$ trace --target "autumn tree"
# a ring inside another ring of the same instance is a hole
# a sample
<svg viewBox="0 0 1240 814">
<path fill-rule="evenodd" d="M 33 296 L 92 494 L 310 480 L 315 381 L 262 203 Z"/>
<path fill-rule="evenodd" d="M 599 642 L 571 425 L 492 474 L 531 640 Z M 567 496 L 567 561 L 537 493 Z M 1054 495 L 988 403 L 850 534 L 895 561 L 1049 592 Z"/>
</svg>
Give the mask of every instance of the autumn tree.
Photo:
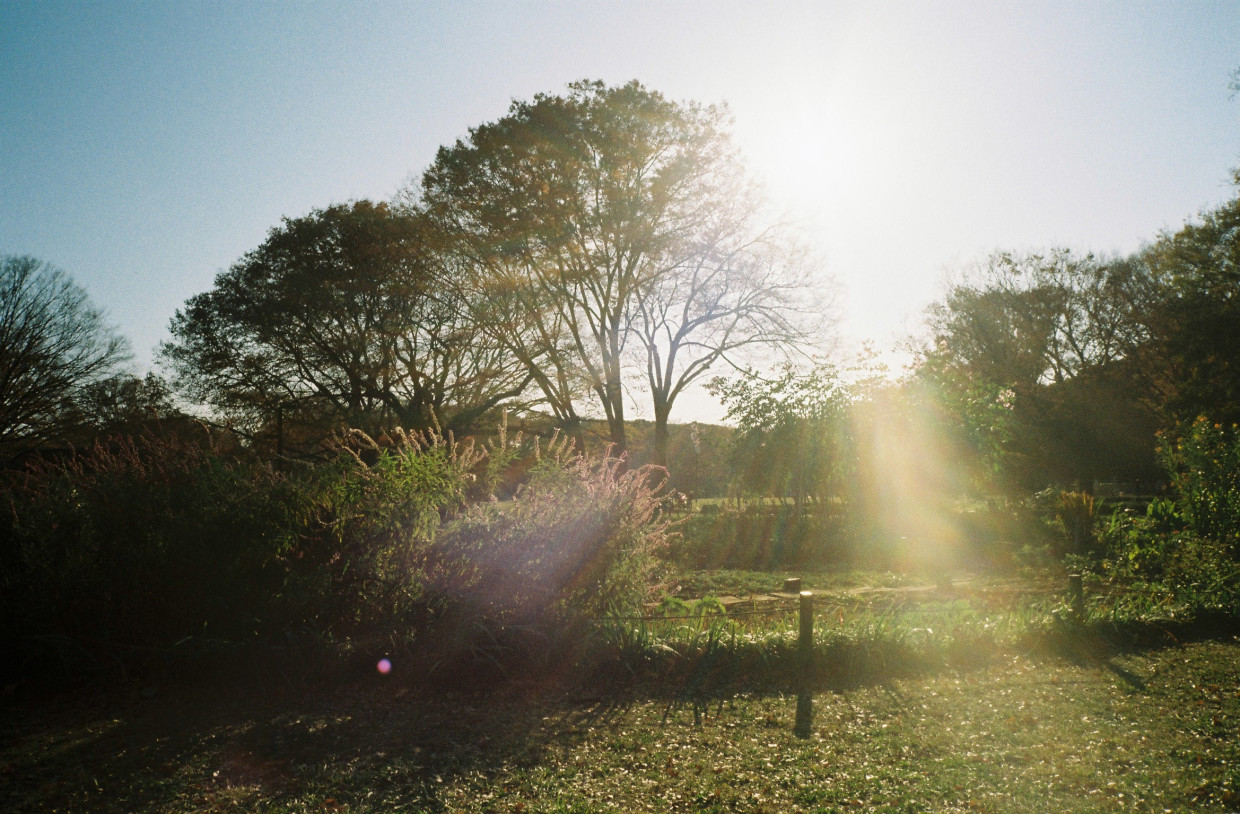
<svg viewBox="0 0 1240 814">
<path fill-rule="evenodd" d="M 182 390 L 231 417 L 261 424 L 277 414 L 303 414 L 320 423 L 341 422 L 356 426 L 425 428 L 437 419 L 447 428 L 466 429 L 489 409 L 523 392 L 527 375 L 509 363 L 507 354 L 463 316 L 455 291 L 439 285 L 429 261 L 422 226 L 416 218 L 368 200 L 316 210 L 272 229 L 266 241 L 217 278 L 211 291 L 193 296 L 171 321 L 172 340 L 160 349 Z"/>
<path fill-rule="evenodd" d="M 529 102 L 514 102 L 505 118 L 471 129 L 468 137 L 440 150 L 417 189 L 408 190 L 405 197 L 434 223 L 477 321 L 527 365 L 559 421 L 577 422 L 585 392 L 607 420 L 612 443 L 625 448 L 625 372 L 637 363 L 651 389 L 657 429 L 656 460 L 666 459 L 666 424 L 676 397 L 719 359 L 756 345 L 799 342 L 803 335 L 794 325 L 794 291 L 804 291 L 790 252 L 779 250 L 777 234 L 755 225 L 757 211 L 729 136 L 727 112 L 722 108 L 673 102 L 635 82 L 612 88 L 600 82 L 578 82 L 563 96 L 539 95 Z"/>
<path fill-rule="evenodd" d="M 1202 414 L 1222 423 L 1240 423 L 1240 360 L 1235 349 L 1240 348 L 1240 195 L 1192 220 L 1175 232 L 1164 233 L 1140 255 L 1159 286 L 1157 299 L 1147 315 L 1145 325 L 1149 339 L 1142 358 L 1162 399 L 1167 423 L 1188 423 Z M 1240 189 L 1240 172 L 1235 179 Z"/>
</svg>

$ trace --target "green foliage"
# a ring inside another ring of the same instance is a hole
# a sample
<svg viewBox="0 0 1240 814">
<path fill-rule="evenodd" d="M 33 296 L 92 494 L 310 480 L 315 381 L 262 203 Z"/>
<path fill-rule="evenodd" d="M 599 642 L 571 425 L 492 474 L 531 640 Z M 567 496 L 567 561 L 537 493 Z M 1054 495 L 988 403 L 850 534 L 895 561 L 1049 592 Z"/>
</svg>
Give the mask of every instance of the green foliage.
<svg viewBox="0 0 1240 814">
<path fill-rule="evenodd" d="M 1078 256 L 1064 250 L 1023 255 L 1000 253 L 990 256 L 927 311 L 931 339 L 919 362 L 919 377 L 930 382 L 943 403 L 943 418 L 972 448 L 982 471 L 995 474 L 997 483 L 1033 489 L 1050 482 L 1087 486 L 1095 480 L 1148 480 L 1158 476 L 1153 434 L 1207 415 L 1226 426 L 1240 420 L 1240 367 L 1233 349 L 1240 345 L 1240 300 L 1234 295 L 1240 275 L 1240 196 L 1159 237 L 1138 255 L 1115 259 Z M 1012 394 L 1009 416 L 993 415 L 989 408 L 996 393 Z"/>
<path fill-rule="evenodd" d="M 464 507 L 470 482 L 487 453 L 471 444 L 458 445 L 434 433 L 407 433 L 396 429 L 375 439 L 358 430 L 336 437 L 334 460 L 309 470 L 300 477 L 308 486 L 304 508 L 309 514 L 294 556 L 305 557 L 322 567 L 304 575 L 311 579 L 328 581 L 317 613 L 320 626 L 329 627 L 339 624 L 391 626 L 424 608 L 421 567 L 427 547 L 435 537 L 442 518 Z"/>
<path fill-rule="evenodd" d="M 1017 464 L 1012 444 L 1016 426 L 1016 391 L 1009 386 L 987 380 L 955 366 L 944 353 L 931 353 L 922 358 L 911 395 L 927 408 L 952 442 L 952 448 L 961 458 L 970 473 L 975 488 L 986 491 L 994 487 L 1006 488 Z"/>
<path fill-rule="evenodd" d="M 690 424 L 671 425 L 669 429 L 668 450 L 666 465 L 669 471 L 669 486 L 685 496 L 688 502 L 704 498 L 719 498 L 727 495 L 732 476 L 728 458 L 731 441 L 734 431 L 731 427 L 694 422 Z M 648 426 L 641 422 L 634 422 L 629 429 L 631 460 L 638 464 L 654 462 L 653 432 L 643 444 L 639 433 Z"/>
<path fill-rule="evenodd" d="M 1167 532 L 1183 529 L 1183 518 L 1181 517 L 1174 501 L 1164 498 L 1155 498 L 1147 505 L 1146 514 L 1152 529 L 1158 532 Z"/>
<path fill-rule="evenodd" d="M 560 95 L 538 94 L 530 101 L 514 101 L 505 116 L 470 129 L 467 137 L 440 149 L 418 185 L 404 195 L 436 230 L 436 250 L 445 283 L 460 292 L 465 311 L 523 365 L 561 429 L 576 433 L 584 401 L 592 401 L 606 419 L 610 441 L 627 451 L 625 414 L 634 366 L 647 386 L 654 425 L 653 464 L 667 464 L 669 417 L 680 394 L 722 360 L 734 365 L 754 349 L 780 353 L 811 338 L 803 324 L 812 291 L 804 254 L 782 230 L 761 220 L 763 208 L 731 141 L 727 109 L 673 101 L 635 81 L 612 87 L 597 81 L 578 81 Z"/>
<path fill-rule="evenodd" d="M 1195 534 L 1222 542 L 1236 555 L 1240 555 L 1240 434 L 1235 426 L 1227 427 L 1199 417 L 1176 440 L 1165 439 L 1160 453 L 1171 478 L 1179 516 Z"/>
<path fill-rule="evenodd" d="M 1102 564 L 1106 574 L 1145 590 L 1138 593 L 1157 596 L 1156 600 L 1142 599 L 1128 613 L 1147 614 L 1156 607 L 1181 613 L 1216 611 L 1233 614 L 1240 603 L 1240 566 L 1227 548 L 1216 540 L 1204 539 L 1189 531 L 1159 532 L 1155 524 L 1144 518 L 1132 518 L 1124 522 L 1112 522 L 1105 535 L 1111 557 Z"/>
<path fill-rule="evenodd" d="M 1234 348 L 1240 346 L 1240 303 L 1234 293 L 1240 281 L 1240 195 L 1183 226 L 1178 232 L 1163 234 L 1142 256 L 1158 283 L 1157 296 L 1149 306 L 1145 331 L 1150 338 L 1141 365 L 1150 370 L 1165 413 L 1174 421 L 1187 422 L 1206 414 L 1225 424 L 1240 422 L 1240 368 Z M 1233 178 L 1240 190 L 1240 171 Z"/>
<path fill-rule="evenodd" d="M 215 644 L 290 635 L 296 630 L 358 642 L 395 633 L 407 644 L 416 637 L 426 653 L 483 659 L 501 670 L 513 654 L 530 655 L 531 641 L 514 644 L 504 626 L 537 624 L 542 634 L 580 632 L 604 612 L 633 612 L 656 591 L 661 554 L 671 534 L 661 468 L 626 469 L 621 458 L 572 456 L 561 441 L 534 459 L 527 480 L 508 501 L 469 502 L 518 460 L 524 445 L 505 436 L 485 448 L 454 442 L 434 433 L 410 434 L 397 429 L 375 438 L 356 429 L 333 439 L 327 461 L 283 470 L 197 444 L 148 436 L 102 444 L 63 459 L 40 461 L 8 477 L 0 492 L 4 509 L 0 531 L 0 647 L 15 670 L 43 656 L 43 643 L 56 641 L 128 664 L 141 653 L 169 655 Z"/>
<path fill-rule="evenodd" d="M 786 365 L 770 380 L 751 371 L 733 380 L 715 378 L 710 388 L 727 409 L 727 420 L 737 425 L 730 456 L 739 486 L 749 494 L 793 499 L 799 507 L 806 499 L 822 503 L 845 492 L 842 480 L 848 470 L 845 461 L 845 412 L 850 398 L 834 364 L 820 363 L 804 373 Z"/>
<path fill-rule="evenodd" d="M 960 451 L 973 460 L 978 486 L 1031 489 L 1050 482 L 1088 484 L 1122 473 L 1129 480 L 1149 477 L 1155 470 L 1152 439 L 1158 420 L 1146 394 L 1153 391 L 1140 352 L 1149 335 L 1145 323 L 1156 286 L 1148 266 L 1138 258 L 1104 259 L 1058 250 L 1042 254 L 997 253 L 988 258 L 928 310 L 927 319 L 933 340 L 920 357 L 916 379 L 927 384 L 931 400 L 939 405 L 942 423 L 955 434 Z"/>
<path fill-rule="evenodd" d="M 1093 552 L 1095 515 L 1095 501 L 1091 494 L 1080 492 L 1063 492 L 1059 496 L 1056 514 L 1064 529 L 1067 544 L 1066 553 L 1078 556 L 1085 556 Z"/>
<path fill-rule="evenodd" d="M 258 247 L 216 278 L 212 290 L 191 297 L 170 323 L 173 340 L 160 349 L 177 374 L 177 383 L 184 393 L 255 429 L 281 419 L 319 438 L 339 422 L 372 430 L 393 425 L 419 429 L 443 426 L 463 431 L 500 401 L 520 393 L 525 380 L 478 326 L 465 323 L 452 290 L 435 277 L 422 223 L 414 217 L 365 200 L 316 210 L 300 218 L 286 218 Z"/>
<path fill-rule="evenodd" d="M 678 527 L 680 533 L 668 548 L 668 559 L 682 569 L 740 569 L 771 570 L 829 563 L 838 564 L 862 558 L 853 545 L 854 539 L 843 517 L 817 507 L 812 511 L 802 511 L 793 506 L 767 506 L 755 505 L 740 511 L 731 510 L 692 514 Z"/>
</svg>

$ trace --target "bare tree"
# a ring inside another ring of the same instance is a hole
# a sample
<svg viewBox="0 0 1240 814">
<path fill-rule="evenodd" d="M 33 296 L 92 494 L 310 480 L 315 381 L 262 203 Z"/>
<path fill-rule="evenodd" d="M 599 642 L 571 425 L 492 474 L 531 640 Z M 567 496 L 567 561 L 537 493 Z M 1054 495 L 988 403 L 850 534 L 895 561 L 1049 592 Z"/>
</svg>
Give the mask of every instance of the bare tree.
<svg viewBox="0 0 1240 814">
<path fill-rule="evenodd" d="M 742 223 L 732 223 L 727 233 L 712 233 L 676 270 L 657 279 L 636 303 L 634 327 L 643 348 L 645 375 L 651 398 L 654 418 L 653 462 L 666 467 L 669 417 L 677 397 L 721 361 L 738 369 L 757 354 L 789 356 L 820 345 L 825 314 L 815 291 L 802 250 L 773 228 L 751 236 Z"/>
<path fill-rule="evenodd" d="M 106 323 L 103 313 L 92 305 L 86 292 L 61 271 L 35 258 L 24 256 L 3 256 L 0 260 L 0 449 L 7 454 L 27 446 L 62 438 L 73 431 L 81 421 L 76 404 L 84 389 L 112 374 L 129 359 L 128 343 Z"/>
</svg>

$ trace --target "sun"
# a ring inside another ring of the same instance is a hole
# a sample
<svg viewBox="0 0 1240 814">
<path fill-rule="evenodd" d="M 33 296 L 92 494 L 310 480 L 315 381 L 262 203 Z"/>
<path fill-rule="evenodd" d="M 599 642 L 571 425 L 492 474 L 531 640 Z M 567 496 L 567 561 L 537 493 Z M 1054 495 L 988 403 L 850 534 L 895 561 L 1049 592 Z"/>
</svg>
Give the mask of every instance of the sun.
<svg viewBox="0 0 1240 814">
<path fill-rule="evenodd" d="M 762 120 L 738 132 L 738 140 L 752 173 L 765 188 L 771 203 L 778 209 L 799 218 L 819 220 L 829 217 L 840 208 L 864 197 L 867 174 L 875 165 L 876 147 L 864 132 L 864 119 L 831 98 L 805 100 L 762 116 Z"/>
<path fill-rule="evenodd" d="M 943 177 L 930 149 L 935 131 L 919 127 L 918 109 L 904 97 L 886 91 L 883 81 L 854 71 L 843 71 L 836 75 L 771 88 L 764 97 L 753 87 L 735 107 L 735 139 L 752 177 L 762 185 L 772 211 L 795 229 L 812 253 L 825 286 L 830 285 L 839 305 L 840 334 L 852 341 L 871 340 L 888 347 L 901 333 L 929 284 L 922 261 L 926 237 L 907 216 L 915 200 L 933 206 L 943 188 L 932 185 Z"/>
</svg>

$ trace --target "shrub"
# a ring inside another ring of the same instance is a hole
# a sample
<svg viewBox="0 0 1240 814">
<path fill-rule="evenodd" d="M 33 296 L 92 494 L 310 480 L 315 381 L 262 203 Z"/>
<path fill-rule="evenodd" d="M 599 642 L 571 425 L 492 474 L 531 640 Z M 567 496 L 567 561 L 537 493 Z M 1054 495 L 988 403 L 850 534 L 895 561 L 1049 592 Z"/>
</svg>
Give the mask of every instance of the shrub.
<svg viewBox="0 0 1240 814">
<path fill-rule="evenodd" d="M 1064 528 L 1066 550 L 1065 553 L 1084 557 L 1094 553 L 1095 500 L 1091 494 L 1080 492 L 1061 492 L 1054 512 Z"/>
<path fill-rule="evenodd" d="M 1165 441 L 1159 450 L 1163 462 L 1171 476 L 1177 506 L 1186 526 L 1199 536 L 1217 540 L 1227 545 L 1233 555 L 1240 554 L 1240 434 L 1235 427 L 1224 427 L 1199 417 L 1175 442 Z"/>
<path fill-rule="evenodd" d="M 442 531 L 424 570 L 444 605 L 497 622 L 527 625 L 555 623 L 565 630 L 607 613 L 629 613 L 656 594 L 657 553 L 665 547 L 671 533 L 666 511 L 670 496 L 663 488 L 665 471 L 650 466 L 626 471 L 623 460 L 606 455 L 598 458 L 567 454 L 563 445 L 555 445 L 531 468 L 529 481 L 507 502 L 492 501 L 475 505 Z"/>
<path fill-rule="evenodd" d="M 221 453 L 201 445 L 145 437 L 99 445 L 61 460 L 36 463 L 0 482 L 0 612 L 0 661 L 19 669 L 47 650 L 41 642 L 55 641 L 96 658 L 127 665 L 166 653 L 200 651 L 185 642 L 218 644 L 294 632 L 349 638 L 361 647 L 399 632 L 408 645 L 410 633 L 431 649 L 516 647 L 501 631 L 509 622 L 572 633 L 605 613 L 633 611 L 654 592 L 660 552 L 671 535 L 663 470 L 647 467 L 628 471 L 620 459 L 572 456 L 559 444 L 533 464 L 527 481 L 509 501 L 466 504 L 479 472 L 487 481 L 490 450 L 503 467 L 515 460 L 505 439 L 485 450 L 438 436 L 392 432 L 376 439 L 356 431 L 337 437 L 328 461 L 280 470 L 255 459 Z"/>
<path fill-rule="evenodd" d="M 1189 531 L 1170 535 L 1167 546 L 1168 560 L 1164 570 L 1164 581 L 1183 598 L 1206 604 L 1224 607 L 1235 613 L 1240 595 L 1240 567 L 1225 545 L 1216 540 L 1202 538 Z"/>
<path fill-rule="evenodd" d="M 202 445 L 148 437 L 110 441 L 61 460 L 37 462 L 7 478 L 0 492 L 4 513 L 0 526 L 0 636 L 12 649 L 52 637 L 100 648 L 116 659 L 118 652 L 166 648 L 191 638 L 235 641 L 305 627 L 322 634 L 400 624 L 425 607 L 418 565 L 442 518 L 461 506 L 469 478 L 483 453 L 434 435 L 395 433 L 377 440 L 356 432 L 337 439 L 334 457 L 325 463 L 281 472 L 260 461 L 217 452 Z"/>
<path fill-rule="evenodd" d="M 168 644 L 184 636 L 203 632 L 233 635 L 253 629 L 255 619 L 263 617 L 282 588 L 279 569 L 272 567 L 293 544 L 293 520 L 299 500 L 297 485 L 266 466 L 227 458 L 198 444 L 146 436 L 98 444 L 65 460 L 36 462 L 9 477 L 3 487 L 4 522 L 1 531 L 4 565 L 0 594 L 4 605 L 5 631 L 10 637 L 43 633 L 105 639 L 131 645 Z"/>
<path fill-rule="evenodd" d="M 356 429 L 334 439 L 335 458 L 306 472 L 301 478 L 307 483 L 304 523 L 291 555 L 312 567 L 292 569 L 322 585 L 302 593 L 317 600 L 316 618 L 319 628 L 348 628 L 398 625 L 426 607 L 421 567 L 442 519 L 463 507 L 473 473 L 487 453 L 471 444 L 458 444 L 434 432 L 409 434 L 397 429 L 375 439 Z"/>
</svg>

